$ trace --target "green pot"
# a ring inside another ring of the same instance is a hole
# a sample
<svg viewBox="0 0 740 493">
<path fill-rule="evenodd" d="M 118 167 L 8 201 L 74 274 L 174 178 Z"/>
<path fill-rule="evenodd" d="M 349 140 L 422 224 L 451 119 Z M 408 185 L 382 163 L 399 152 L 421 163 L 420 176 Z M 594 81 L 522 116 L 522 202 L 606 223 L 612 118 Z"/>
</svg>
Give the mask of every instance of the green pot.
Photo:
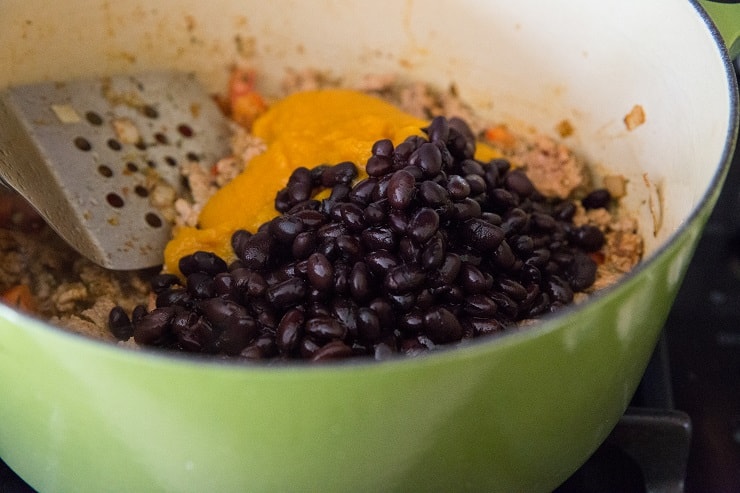
<svg viewBox="0 0 740 493">
<path fill-rule="evenodd" d="M 313 367 L 298 365 L 267 367 L 208 362 L 126 349 L 69 334 L 0 305 L 0 457 L 40 492 L 127 491 L 549 491 L 562 482 L 599 446 L 627 407 L 650 357 L 704 225 L 717 198 L 735 144 L 738 110 L 737 85 L 725 45 L 737 38 L 727 33 L 724 43 L 700 7 L 690 2 L 493 1 L 255 2 L 107 2 L 4 1 L 0 11 L 0 87 L 18 82 L 167 67 L 192 69 L 213 89 L 224 87 L 228 64 L 237 61 L 253 64 L 275 88 L 285 68 L 322 67 L 347 75 L 348 83 L 364 72 L 394 71 L 444 87 L 454 81 L 459 93 L 493 120 L 525 121 L 547 132 L 566 117 L 577 131 L 568 143 L 592 162 L 628 177 L 627 207 L 640 217 L 647 248 L 645 261 L 615 286 L 528 329 L 416 358 L 377 363 L 354 362 Z M 646 124 L 627 131 L 621 119 L 637 103 L 646 110 Z"/>
</svg>

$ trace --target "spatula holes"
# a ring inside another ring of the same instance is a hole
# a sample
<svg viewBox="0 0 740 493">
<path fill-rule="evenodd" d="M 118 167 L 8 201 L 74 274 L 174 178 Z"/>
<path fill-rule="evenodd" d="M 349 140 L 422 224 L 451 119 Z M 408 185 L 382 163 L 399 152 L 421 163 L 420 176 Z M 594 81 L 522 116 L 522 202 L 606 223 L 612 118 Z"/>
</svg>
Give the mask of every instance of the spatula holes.
<svg viewBox="0 0 740 493">
<path fill-rule="evenodd" d="M 73 142 L 74 142 L 75 147 L 80 150 L 86 152 L 91 150 L 92 149 L 92 145 L 91 144 L 88 140 L 83 137 L 76 137 Z"/>
<path fill-rule="evenodd" d="M 187 124 L 182 124 L 178 125 L 177 129 L 178 131 L 183 137 L 188 138 L 192 138 L 194 134 L 194 132 L 192 128 Z"/>
<path fill-rule="evenodd" d="M 198 162 L 200 161 L 200 158 L 196 153 L 192 152 L 188 152 L 186 155 L 186 156 L 189 161 Z"/>
<path fill-rule="evenodd" d="M 173 167 L 177 166 L 177 161 L 174 157 L 170 156 L 165 156 L 164 160 L 169 166 Z"/>
<path fill-rule="evenodd" d="M 169 143 L 169 139 L 164 133 L 158 132 L 153 135 L 156 141 L 156 142 L 162 145 L 168 145 Z"/>
<path fill-rule="evenodd" d="M 162 227 L 163 223 L 161 218 L 156 214 L 152 212 L 150 212 L 145 215 L 145 220 L 148 225 L 154 228 L 158 228 Z"/>
<path fill-rule="evenodd" d="M 109 178 L 113 176 L 113 171 L 109 166 L 105 165 L 100 165 L 97 170 L 100 175 L 106 178 Z"/>
<path fill-rule="evenodd" d="M 90 111 L 86 112 L 85 117 L 88 122 L 93 125 L 98 126 L 102 125 L 103 121 L 103 120 L 100 115 L 93 111 Z"/>
<path fill-rule="evenodd" d="M 156 161 L 152 160 L 147 160 L 147 165 L 148 167 L 153 169 L 157 167 L 157 165 Z"/>
<path fill-rule="evenodd" d="M 137 185 L 134 187 L 134 191 L 139 197 L 146 198 L 149 194 L 149 190 L 145 187 L 142 185 Z"/>
<path fill-rule="evenodd" d="M 127 172 L 131 173 L 135 173 L 139 171 L 139 168 L 137 164 L 133 162 L 130 161 L 126 163 L 125 168 Z"/>
<path fill-rule="evenodd" d="M 123 198 L 119 195 L 115 193 L 112 192 L 106 195 L 106 200 L 110 206 L 114 207 L 115 208 L 121 208 L 124 206 L 124 202 Z"/>
<path fill-rule="evenodd" d="M 137 149 L 142 150 L 146 150 L 147 146 L 145 142 L 142 140 L 138 140 L 134 145 Z"/>
<path fill-rule="evenodd" d="M 110 149 L 115 151 L 119 151 L 123 148 L 122 147 L 121 143 L 115 139 L 111 138 L 112 139 L 108 139 L 107 144 Z"/>
</svg>

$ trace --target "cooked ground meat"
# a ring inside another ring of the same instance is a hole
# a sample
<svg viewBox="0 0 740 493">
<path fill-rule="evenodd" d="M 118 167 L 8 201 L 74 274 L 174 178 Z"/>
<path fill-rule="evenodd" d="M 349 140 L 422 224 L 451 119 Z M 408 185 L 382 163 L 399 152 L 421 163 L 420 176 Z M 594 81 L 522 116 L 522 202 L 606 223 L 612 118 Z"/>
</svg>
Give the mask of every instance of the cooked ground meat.
<svg viewBox="0 0 740 493">
<path fill-rule="evenodd" d="M 103 269 L 82 258 L 45 226 L 26 227 L 38 218 L 14 222 L 3 215 L 3 206 L 17 199 L 0 194 L 0 292 L 19 285 L 29 286 L 33 296 L 33 311 L 40 317 L 69 330 L 97 338 L 114 340 L 107 327 L 108 316 L 113 306 L 120 306 L 129 313 L 136 305 L 143 304 L 152 307 L 153 299 L 147 280 L 157 271 L 133 272 L 114 272 Z M 535 186 L 546 196 L 561 198 L 581 198 L 593 183 L 586 164 L 562 143 L 544 135 L 533 136 L 516 135 L 516 145 L 499 149 L 513 164 L 524 169 Z M 250 159 L 264 150 L 264 144 L 241 127 L 235 127 L 232 144 L 233 154 L 225 157 L 208 170 L 194 163 L 183 166 L 182 173 L 189 185 L 190 196 L 177 198 L 164 187 L 155 195 L 161 206 L 170 211 L 166 216 L 178 225 L 195 226 L 200 210 L 211 195 L 248 165 Z M 598 227 L 604 232 L 605 244 L 597 256 L 598 276 L 590 291 L 602 288 L 614 282 L 638 262 L 642 255 L 642 240 L 635 220 L 616 208 L 586 210 L 580 207 L 573 218 L 576 225 L 590 224 Z M 406 84 L 393 75 L 367 76 L 356 88 L 384 97 L 411 114 L 427 118 L 439 115 L 464 118 L 476 134 L 483 136 L 487 125 L 457 96 L 454 86 L 440 92 L 424 84 Z M 342 81 L 316 71 L 290 72 L 284 82 L 285 92 L 338 86 Z"/>
</svg>

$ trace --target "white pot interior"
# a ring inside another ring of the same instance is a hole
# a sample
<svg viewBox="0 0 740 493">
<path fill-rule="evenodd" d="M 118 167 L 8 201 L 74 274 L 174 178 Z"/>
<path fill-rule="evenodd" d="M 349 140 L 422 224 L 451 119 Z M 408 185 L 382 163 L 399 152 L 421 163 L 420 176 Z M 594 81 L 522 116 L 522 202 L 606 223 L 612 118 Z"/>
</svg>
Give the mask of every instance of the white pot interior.
<svg viewBox="0 0 740 493">
<path fill-rule="evenodd" d="M 554 134 L 557 123 L 567 118 L 576 132 L 566 141 L 599 169 L 622 173 L 629 179 L 627 206 L 639 213 L 648 252 L 654 251 L 685 222 L 713 180 L 731 130 L 730 86 L 721 53 L 702 19 L 690 2 L 632 0 L 616 2 L 573 0 L 564 2 L 464 0 L 351 2 L 334 0 L 310 1 L 137 1 L 115 2 L 16 0 L 3 2 L 0 13 L 0 86 L 42 80 L 173 67 L 195 71 L 214 92 L 225 87 L 228 66 L 234 63 L 253 64 L 263 76 L 264 90 L 274 92 L 287 67 L 328 69 L 350 81 L 367 73 L 398 72 L 445 87 L 454 82 L 463 98 L 493 120 L 533 126 L 542 132 Z M 636 104 L 644 108 L 646 123 L 629 132 L 622 119 Z"/>
</svg>

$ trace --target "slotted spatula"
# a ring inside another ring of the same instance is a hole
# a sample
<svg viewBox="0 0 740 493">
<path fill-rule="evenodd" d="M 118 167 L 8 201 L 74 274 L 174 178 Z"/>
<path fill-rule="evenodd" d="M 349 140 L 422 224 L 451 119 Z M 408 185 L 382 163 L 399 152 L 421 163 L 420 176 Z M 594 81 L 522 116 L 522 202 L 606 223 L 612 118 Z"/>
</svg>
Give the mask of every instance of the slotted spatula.
<svg viewBox="0 0 740 493">
<path fill-rule="evenodd" d="M 121 270 L 144 268 L 161 264 L 163 249 L 170 236 L 170 226 L 152 202 L 153 184 L 162 178 L 180 194 L 184 184 L 178 167 L 187 161 L 197 161 L 207 167 L 229 151 L 229 124 L 212 99 L 191 74 L 176 72 L 150 73 L 28 85 L 8 88 L 0 100 L 0 178 L 27 199 L 58 234 L 83 255 L 106 268 Z"/>
</svg>

